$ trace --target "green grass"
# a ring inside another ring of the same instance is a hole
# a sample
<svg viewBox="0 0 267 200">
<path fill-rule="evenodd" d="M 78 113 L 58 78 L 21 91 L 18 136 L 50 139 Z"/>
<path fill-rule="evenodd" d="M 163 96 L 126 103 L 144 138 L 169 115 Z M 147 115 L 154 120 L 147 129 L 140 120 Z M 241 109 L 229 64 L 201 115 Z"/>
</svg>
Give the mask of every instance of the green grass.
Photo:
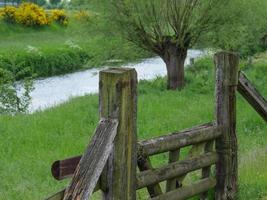
<svg viewBox="0 0 267 200">
<path fill-rule="evenodd" d="M 92 95 L 73 99 L 68 102 L 56 107 L 29 115 L 5 116 L 0 116 L 0 158 L 0 199 L 13 200 L 27 199 L 31 200 L 42 199 L 66 186 L 69 180 L 58 182 L 51 177 L 50 166 L 53 161 L 81 154 L 87 145 L 98 122 L 98 95 Z M 187 87 L 182 92 L 170 91 L 165 91 L 165 79 L 159 78 L 151 82 L 143 81 L 139 82 L 138 109 L 138 136 L 140 140 L 157 136 L 208 122 L 214 120 L 214 82 L 212 66 L 212 60 L 204 59 L 196 63 L 196 67 L 187 70 Z M 239 94 L 238 96 L 237 105 L 237 128 L 239 147 L 239 200 L 264 200 L 267 196 L 267 125 Z M 266 98 L 267 94 L 266 86 L 267 82 L 266 71 L 267 65 L 257 65 L 246 69 L 246 73 Z M 166 162 L 167 156 L 163 154 L 152 159 L 153 163 L 157 166 Z M 137 194 L 140 199 L 146 199 L 147 193 L 143 190 Z"/>
</svg>

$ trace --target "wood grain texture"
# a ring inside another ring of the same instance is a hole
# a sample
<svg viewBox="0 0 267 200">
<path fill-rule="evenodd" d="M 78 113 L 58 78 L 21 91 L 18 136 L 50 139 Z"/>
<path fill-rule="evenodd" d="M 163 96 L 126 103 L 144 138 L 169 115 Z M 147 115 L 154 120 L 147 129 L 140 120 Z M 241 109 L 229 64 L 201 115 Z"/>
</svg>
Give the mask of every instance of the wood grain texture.
<svg viewBox="0 0 267 200">
<path fill-rule="evenodd" d="M 164 194 L 151 199 L 152 200 L 184 200 L 188 199 L 215 187 L 216 183 L 216 180 L 213 178 L 205 178 L 207 179 L 203 179 L 189 186 L 185 186 L 170 192 Z"/>
<path fill-rule="evenodd" d="M 71 177 L 75 171 L 76 168 L 79 162 L 80 162 L 81 156 L 77 156 L 75 157 L 69 158 L 62 160 L 58 160 L 53 163 L 51 167 L 51 172 L 53 176 L 56 180 L 62 180 Z"/>
<path fill-rule="evenodd" d="M 169 179 L 167 180 L 166 185 L 166 192 L 172 191 L 173 190 L 181 186 L 181 184 L 178 179 L 179 177 L 171 179 Z M 180 153 L 180 149 L 175 150 L 171 151 L 169 153 L 169 163 L 171 163 L 179 161 Z"/>
<path fill-rule="evenodd" d="M 219 126 L 214 125 L 210 123 L 211 124 L 207 124 L 192 128 L 193 129 L 188 129 L 184 131 L 167 135 L 139 142 L 139 153 L 146 155 L 153 155 L 170 151 L 187 146 L 215 139 L 219 137 L 222 133 L 223 132 L 223 128 Z"/>
<path fill-rule="evenodd" d="M 239 73 L 238 90 L 238 91 L 247 101 L 266 122 L 267 122 L 267 101 L 253 85 L 248 79 L 244 73 L 240 71 Z"/>
<path fill-rule="evenodd" d="M 165 166 L 156 169 L 144 171 L 145 172 L 140 172 L 137 176 L 137 189 L 140 189 L 166 180 L 181 176 L 188 173 L 214 164 L 217 162 L 218 158 L 216 153 L 206 153 L 208 154 L 200 155 L 200 156 L 181 161 L 173 163 L 171 163 Z"/>
<path fill-rule="evenodd" d="M 151 160 L 150 161 L 149 157 L 144 157 L 141 155 L 139 155 L 138 158 L 138 167 L 140 171 L 140 172 L 148 170 L 153 170 L 153 165 L 152 167 Z M 151 198 L 155 197 L 159 195 L 163 194 L 162 191 L 162 190 L 159 183 L 157 183 L 153 185 L 147 187 L 148 192 Z"/>
<path fill-rule="evenodd" d="M 216 166 L 216 176 L 217 180 L 216 195 L 216 200 L 232 200 L 236 199 L 237 187 L 237 171 L 238 167 L 237 156 L 237 147 L 236 124 L 236 93 L 238 81 L 238 73 L 239 57 L 237 54 L 226 52 L 220 52 L 215 54 L 216 72 L 216 122 L 218 126 L 224 126 L 225 130 L 223 134 L 216 141 L 216 150 L 219 156 L 218 162 Z"/>
<path fill-rule="evenodd" d="M 137 86 L 137 74 L 134 69 L 124 68 L 114 68 L 106 70 L 100 72 L 99 100 L 100 104 L 100 116 L 106 118 L 113 118 L 118 119 L 119 123 L 118 128 L 118 132 L 114 142 L 114 148 L 101 179 L 102 185 L 104 192 L 104 199 L 109 200 L 117 200 L 121 199 L 126 200 L 136 200 L 136 180 L 137 158 L 137 153 L 136 149 L 137 143 L 136 122 L 137 98 L 136 90 Z"/>
<path fill-rule="evenodd" d="M 204 150 L 204 144 L 206 143 L 199 143 L 192 145 L 192 146 L 187 155 L 185 159 L 189 159 L 196 158 L 201 155 L 205 153 Z M 187 173 L 183 174 L 183 175 L 176 178 L 177 182 L 178 182 L 180 187 L 182 186 L 184 181 L 188 174 L 189 173 Z"/>
<path fill-rule="evenodd" d="M 207 166 L 209 167 L 204 167 L 202 170 L 202 179 L 209 178 L 211 174 L 211 166 Z M 214 147 L 214 140 L 210 141 L 205 144 L 204 151 L 206 153 L 212 152 Z M 200 200 L 207 200 L 208 198 L 208 193 L 207 191 L 203 193 L 200 196 Z"/>
<path fill-rule="evenodd" d="M 87 200 L 93 192 L 96 186 L 100 176 L 107 161 L 109 156 L 112 151 L 113 146 L 113 142 L 117 133 L 118 120 L 111 119 L 102 119 L 99 124 L 96 130 L 92 140 L 87 148 L 86 152 L 82 157 L 76 169 L 70 185 L 65 191 L 64 200 Z"/>
<path fill-rule="evenodd" d="M 223 127 L 215 126 L 212 122 L 207 124 L 201 125 L 196 127 L 179 132 L 167 135 L 138 142 L 137 145 L 137 151 L 138 157 L 143 158 L 147 158 L 148 156 L 169 151 L 175 150 L 179 148 L 207 141 L 213 140 L 217 138 L 221 135 L 224 130 Z M 62 163 L 62 167 L 52 166 L 52 170 L 55 175 L 52 176 L 59 176 L 56 174 L 61 174 L 59 178 L 60 180 L 66 178 L 70 177 L 74 172 L 76 167 L 75 164 L 82 156 L 78 156 L 73 158 L 64 160 L 57 161 L 57 163 Z M 155 146 L 160 145 L 162 146 Z"/>
</svg>

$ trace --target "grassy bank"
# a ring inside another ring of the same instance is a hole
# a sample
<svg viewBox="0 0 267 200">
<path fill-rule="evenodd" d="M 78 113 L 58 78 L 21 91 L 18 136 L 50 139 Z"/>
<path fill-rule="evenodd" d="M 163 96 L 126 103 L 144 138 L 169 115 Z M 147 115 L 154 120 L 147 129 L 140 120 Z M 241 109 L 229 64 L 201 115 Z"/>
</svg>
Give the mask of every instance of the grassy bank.
<svg viewBox="0 0 267 200">
<path fill-rule="evenodd" d="M 92 95 L 74 99 L 57 107 L 30 115 L 4 116 L 0 116 L 0 153 L 1 157 L 0 172 L 0 199 L 15 200 L 25 199 L 32 200 L 41 199 L 66 186 L 69 180 L 58 182 L 53 179 L 50 174 L 50 165 L 55 160 L 77 155 L 83 152 L 90 139 L 98 121 L 98 95 Z M 203 59 L 187 70 L 187 87 L 181 92 L 165 91 L 165 78 L 159 78 L 151 82 L 143 81 L 139 82 L 138 109 L 138 139 L 142 139 L 154 137 L 174 131 L 185 129 L 199 124 L 208 122 L 214 119 L 214 80 L 213 63 L 211 59 Z M 267 127 L 265 123 L 240 95 L 238 95 L 237 110 L 237 129 L 239 145 L 239 172 L 240 200 L 264 200 L 267 196 Z M 258 64 L 252 67 L 242 66 L 246 73 L 266 98 L 267 94 L 266 86 L 267 82 L 266 72 L 267 64 Z M 166 162 L 167 156 L 163 154 L 152 158 L 155 166 Z M 142 190 L 138 195 L 139 199 L 147 199 Z"/>
<path fill-rule="evenodd" d="M 137 60 L 151 55 L 131 44 L 117 35 L 113 34 L 111 29 L 106 27 L 108 20 L 104 18 L 101 13 L 95 13 L 89 10 L 86 15 L 78 17 L 76 11 L 69 11 L 68 15 L 70 19 L 68 26 L 62 26 L 56 23 L 46 27 L 36 27 L 32 28 L 14 24 L 7 24 L 0 19 L 0 32 L 1 36 L 0 43 L 0 67 L 8 68 L 10 63 L 23 68 L 30 67 L 35 74 L 39 77 L 51 76 L 100 66 L 107 64 L 111 65 L 116 63 L 109 63 L 108 60 L 119 60 L 120 64 Z"/>
</svg>

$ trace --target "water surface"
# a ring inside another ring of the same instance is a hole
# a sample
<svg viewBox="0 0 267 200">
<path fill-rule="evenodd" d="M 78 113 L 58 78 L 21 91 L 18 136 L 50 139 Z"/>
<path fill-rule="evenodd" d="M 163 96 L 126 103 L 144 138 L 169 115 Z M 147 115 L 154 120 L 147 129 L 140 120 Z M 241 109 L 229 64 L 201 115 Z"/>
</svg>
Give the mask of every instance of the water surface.
<svg viewBox="0 0 267 200">
<path fill-rule="evenodd" d="M 96 68 L 74 73 L 69 74 L 61 76 L 57 76 L 34 81 L 34 89 L 31 94 L 32 100 L 30 107 L 30 111 L 33 112 L 40 109 L 44 109 L 61 103 L 67 101 L 69 98 L 74 97 L 81 96 L 92 93 L 98 93 L 99 71 L 109 67 L 108 66 L 101 68 Z M 138 74 L 138 79 L 147 80 L 153 79 L 158 76 L 166 76 L 167 73 L 165 63 L 158 57 L 153 58 L 145 59 L 138 63 L 134 63 L 125 65 L 123 67 L 135 68 Z M 191 58 L 197 58 L 203 55 L 203 51 L 197 50 L 189 50 L 187 59 L 186 60 L 186 65 L 190 64 L 189 63 Z"/>
</svg>

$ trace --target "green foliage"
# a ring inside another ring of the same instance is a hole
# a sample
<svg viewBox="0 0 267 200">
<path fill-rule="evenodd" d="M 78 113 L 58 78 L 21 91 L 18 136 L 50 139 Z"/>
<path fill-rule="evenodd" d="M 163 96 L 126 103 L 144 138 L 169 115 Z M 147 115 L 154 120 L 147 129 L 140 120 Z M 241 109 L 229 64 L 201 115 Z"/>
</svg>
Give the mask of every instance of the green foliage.
<svg viewBox="0 0 267 200">
<path fill-rule="evenodd" d="M 89 0 L 73 0 L 70 2 L 71 6 L 71 7 L 76 8 L 83 8 L 83 9 L 89 5 L 87 4 L 91 4 L 92 3 L 87 1 Z"/>
<path fill-rule="evenodd" d="M 17 55 L 15 62 L 20 63 L 20 67 L 25 69 L 29 68 L 32 71 L 39 77 L 52 76 L 66 73 L 79 70 L 83 68 L 83 67 L 90 58 L 86 51 L 76 48 L 72 48 L 68 47 L 63 49 L 57 49 L 45 52 L 42 52 L 33 47 L 30 46 L 28 52 L 23 52 Z M 12 54 L 8 53 L 1 57 L 2 63 L 3 68 L 8 68 L 8 64 L 7 61 Z M 20 77 L 23 78 L 25 77 Z"/>
<path fill-rule="evenodd" d="M 34 3 L 40 6 L 42 6 L 46 4 L 46 0 L 23 0 L 23 2 L 28 2 Z M 18 1 L 22 2 L 21 0 Z"/>
<path fill-rule="evenodd" d="M 46 0 L 36 0 L 36 4 L 39 4 L 37 5 L 42 6 L 46 4 Z"/>
<path fill-rule="evenodd" d="M 60 3 L 62 1 L 60 0 L 49 0 L 49 1 L 52 5 L 56 5 Z"/>
<path fill-rule="evenodd" d="M 165 54 L 166 48 L 170 43 L 174 44 L 178 47 L 187 49 L 195 45 L 199 41 L 199 37 L 209 30 L 213 30 L 220 18 L 217 14 L 217 11 L 224 9 L 228 6 L 231 1 L 227 0 L 220 1 L 214 0 L 206 0 L 202 1 L 198 0 L 185 1 L 175 0 L 164 1 L 160 0 L 134 0 L 130 1 L 126 0 L 115 0 L 113 1 L 104 1 L 110 16 L 108 16 L 114 20 L 113 26 L 118 28 L 119 32 L 121 32 L 123 36 L 140 46 L 162 56 Z"/>
<path fill-rule="evenodd" d="M 118 27 L 116 30 L 122 33 L 122 35 L 128 38 L 132 41 L 140 45 L 153 51 L 159 46 L 155 44 L 162 45 L 166 36 L 172 38 L 172 41 L 184 42 L 185 39 L 190 39 L 190 46 L 212 47 L 235 51 L 239 52 L 242 56 L 252 55 L 256 52 L 267 50 L 267 30 L 266 26 L 267 18 L 267 12 L 266 14 L 267 5 L 266 1 L 260 0 L 250 1 L 236 0 L 216 1 L 208 0 L 202 1 L 196 0 L 192 1 L 185 1 L 173 0 L 169 1 L 155 0 L 147 0 L 143 1 L 135 0 L 130 1 L 124 0 L 115 0 L 111 3 L 116 6 L 112 8 L 110 1 L 101 0 L 109 12 L 111 17 L 116 21 L 110 23 L 113 28 Z M 180 17 L 183 9 L 188 2 L 195 4 L 190 12 L 184 18 Z M 186 19 L 180 22 L 176 19 Z M 173 5 L 169 9 L 168 4 Z M 189 37 L 185 37 L 187 33 Z"/>
<path fill-rule="evenodd" d="M 231 50 L 239 52 L 243 56 L 252 55 L 258 52 L 265 50 L 267 46 L 266 46 L 264 38 L 266 36 L 267 30 L 266 21 L 267 23 L 267 15 L 266 11 L 267 7 L 267 2 L 260 0 L 250 1 L 234 0 L 228 8 L 226 9 L 218 11 L 217 15 L 221 16 L 221 21 L 226 21 L 227 23 L 218 22 L 218 26 L 216 26 L 214 30 L 203 35 L 202 39 L 206 45 L 212 45 L 218 47 L 222 49 Z"/>
<path fill-rule="evenodd" d="M 31 71 L 29 67 L 22 67 L 21 63 L 16 62 L 15 55 L 4 62 L 0 62 L 0 66 L 5 64 L 6 68 L 0 68 L 0 114 L 12 114 L 23 113 L 27 112 L 29 105 L 31 100 L 30 93 L 33 89 L 32 75 Z M 22 80 L 19 83 L 18 80 Z"/>
<path fill-rule="evenodd" d="M 194 64 L 188 67 L 186 79 L 187 82 L 190 87 L 194 92 L 198 92 L 204 94 L 208 93 L 211 91 L 213 91 L 214 75 L 213 71 L 214 65 L 214 64 L 210 58 L 211 57 L 204 57 L 199 60 Z"/>
</svg>

